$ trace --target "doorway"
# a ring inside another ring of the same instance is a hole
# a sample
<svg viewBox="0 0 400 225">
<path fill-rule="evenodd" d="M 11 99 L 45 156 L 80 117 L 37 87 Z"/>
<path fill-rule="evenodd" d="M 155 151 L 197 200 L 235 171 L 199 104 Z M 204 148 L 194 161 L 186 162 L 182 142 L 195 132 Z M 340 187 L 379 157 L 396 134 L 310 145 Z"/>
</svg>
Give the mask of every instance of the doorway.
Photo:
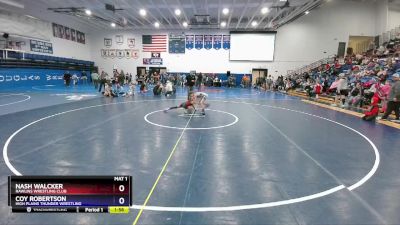
<svg viewBox="0 0 400 225">
<path fill-rule="evenodd" d="M 252 69 L 252 84 L 254 85 L 258 83 L 258 82 L 262 82 L 268 75 L 268 69 Z"/>
</svg>

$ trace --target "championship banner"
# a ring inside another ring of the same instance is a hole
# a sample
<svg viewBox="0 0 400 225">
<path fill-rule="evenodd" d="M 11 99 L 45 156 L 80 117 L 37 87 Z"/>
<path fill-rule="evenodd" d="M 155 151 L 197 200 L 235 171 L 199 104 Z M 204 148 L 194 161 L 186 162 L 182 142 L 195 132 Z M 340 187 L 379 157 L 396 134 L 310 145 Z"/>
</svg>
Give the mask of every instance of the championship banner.
<svg viewBox="0 0 400 225">
<path fill-rule="evenodd" d="M 210 35 L 204 35 L 204 48 L 208 50 L 210 50 L 212 47 L 212 39 L 213 41 L 212 37 L 214 36 Z"/>
<path fill-rule="evenodd" d="M 227 50 L 230 49 L 230 35 L 223 35 L 223 49 Z"/>
<path fill-rule="evenodd" d="M 214 35 L 213 40 L 213 48 L 217 50 L 221 49 L 222 41 L 222 35 Z"/>
<path fill-rule="evenodd" d="M 76 41 L 76 30 L 72 29 L 71 30 L 71 41 L 77 42 Z"/>
<path fill-rule="evenodd" d="M 191 49 L 193 49 L 194 45 L 194 35 L 186 35 L 186 48 L 190 50 Z"/>
<path fill-rule="evenodd" d="M 198 49 L 199 50 L 203 48 L 203 40 L 204 36 L 202 35 L 195 35 L 195 49 Z"/>
<path fill-rule="evenodd" d="M 65 39 L 70 40 L 71 39 L 70 36 L 71 32 L 70 34 L 70 28 L 66 27 L 63 27 L 65 28 Z"/>
<path fill-rule="evenodd" d="M 52 43 L 45 42 L 41 41 L 34 40 L 30 40 L 30 48 L 32 52 L 38 52 L 42 53 L 53 54 L 53 50 Z"/>
</svg>

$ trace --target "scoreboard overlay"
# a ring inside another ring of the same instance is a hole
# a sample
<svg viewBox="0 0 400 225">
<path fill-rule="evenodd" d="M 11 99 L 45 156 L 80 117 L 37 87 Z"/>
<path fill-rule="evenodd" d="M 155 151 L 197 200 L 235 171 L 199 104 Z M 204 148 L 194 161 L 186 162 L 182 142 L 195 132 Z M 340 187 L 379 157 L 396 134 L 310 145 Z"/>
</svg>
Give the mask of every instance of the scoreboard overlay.
<svg viewBox="0 0 400 225">
<path fill-rule="evenodd" d="M 125 213 L 129 212 L 129 208 L 132 204 L 132 176 L 8 176 L 8 204 L 14 213 L 67 213 L 71 212 L 76 213 Z"/>
</svg>

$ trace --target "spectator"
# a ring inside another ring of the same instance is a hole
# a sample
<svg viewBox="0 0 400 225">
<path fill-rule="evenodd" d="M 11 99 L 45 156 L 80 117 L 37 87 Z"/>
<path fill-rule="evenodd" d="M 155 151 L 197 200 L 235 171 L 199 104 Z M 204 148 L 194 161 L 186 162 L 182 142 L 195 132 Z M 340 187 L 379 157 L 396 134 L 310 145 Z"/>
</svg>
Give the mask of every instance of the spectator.
<svg viewBox="0 0 400 225">
<path fill-rule="evenodd" d="M 72 76 L 73 84 L 74 86 L 78 84 L 78 81 L 79 79 L 76 73 L 75 72 Z"/>
<path fill-rule="evenodd" d="M 103 70 L 101 73 L 99 83 L 100 81 L 99 90 L 97 91 L 101 92 L 102 88 L 103 86 L 105 90 L 105 86 L 107 79 L 107 75 Z"/>
<path fill-rule="evenodd" d="M 64 80 L 65 85 L 68 86 L 70 85 L 71 77 L 73 76 L 68 72 L 70 71 L 66 71 L 64 74 L 63 78 Z"/>
<path fill-rule="evenodd" d="M 82 71 L 81 74 L 80 80 L 81 79 L 82 80 L 82 84 L 87 84 L 87 79 L 88 79 L 86 71 Z"/>
<path fill-rule="evenodd" d="M 318 99 L 320 94 L 322 93 L 322 86 L 318 81 L 314 87 L 315 98 Z"/>
<path fill-rule="evenodd" d="M 163 87 L 162 86 L 160 82 L 158 82 L 153 88 L 153 92 L 154 96 L 160 96 L 162 92 Z"/>
<path fill-rule="evenodd" d="M 140 86 L 140 93 L 146 93 L 148 91 L 147 88 L 146 83 L 144 82 L 142 82 Z"/>
<path fill-rule="evenodd" d="M 388 99 L 387 108 L 386 112 L 385 113 L 382 117 L 381 119 L 384 120 L 386 120 L 390 114 L 394 111 L 395 113 L 395 119 L 398 123 L 399 119 L 400 97 L 400 75 L 397 73 L 396 73 L 392 75 L 392 78 L 394 82 L 391 88 Z"/>
<path fill-rule="evenodd" d="M 336 95 L 335 100 L 333 106 L 337 106 L 339 101 L 339 105 L 344 106 L 346 98 L 348 94 L 348 83 L 344 73 L 340 73 L 342 74 L 339 74 L 339 80 L 337 84 L 336 91 Z"/>
<path fill-rule="evenodd" d="M 379 98 L 375 97 L 373 97 L 371 101 L 371 105 L 367 111 L 365 112 L 363 117 L 362 118 L 363 120 L 368 121 L 374 121 L 377 117 L 379 113 L 379 105 L 378 107 Z"/>
<path fill-rule="evenodd" d="M 202 73 L 199 73 L 198 77 L 197 75 L 196 85 L 198 89 L 200 89 L 203 82 L 203 77 Z"/>
<path fill-rule="evenodd" d="M 348 100 L 348 104 L 351 106 L 355 106 L 360 105 L 361 107 L 360 103 L 362 103 L 363 90 L 362 89 L 361 83 L 358 82 L 351 90 L 350 92 L 350 96 Z"/>
<path fill-rule="evenodd" d="M 91 75 L 91 77 L 93 84 L 96 90 L 98 88 L 99 82 L 99 76 L 97 72 L 98 71 L 93 71 Z"/>
<path fill-rule="evenodd" d="M 167 81 L 166 85 L 165 86 L 165 96 L 168 97 L 174 94 L 174 92 L 173 83 L 171 81 Z"/>
<path fill-rule="evenodd" d="M 195 81 L 196 79 L 194 75 L 195 74 L 190 74 L 188 75 L 187 75 L 186 79 L 186 83 L 189 88 L 189 92 L 193 91 L 193 86 L 195 85 Z"/>
</svg>

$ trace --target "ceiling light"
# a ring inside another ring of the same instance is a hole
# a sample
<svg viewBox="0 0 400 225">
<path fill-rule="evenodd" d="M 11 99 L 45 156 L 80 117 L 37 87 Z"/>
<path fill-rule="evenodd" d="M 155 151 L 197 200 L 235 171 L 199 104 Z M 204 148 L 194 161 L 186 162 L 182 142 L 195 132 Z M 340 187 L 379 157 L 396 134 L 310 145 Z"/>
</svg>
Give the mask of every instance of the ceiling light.
<svg viewBox="0 0 400 225">
<path fill-rule="evenodd" d="M 258 22 L 256 21 L 252 21 L 251 25 L 254 27 L 256 27 L 258 24 Z"/>
<path fill-rule="evenodd" d="M 269 8 L 265 7 L 264 7 L 261 9 L 261 13 L 264 14 L 265 14 L 269 12 Z"/>
<path fill-rule="evenodd" d="M 280 0 L 280 2 L 286 2 L 288 0 Z"/>
<path fill-rule="evenodd" d="M 176 9 L 175 11 L 175 15 L 180 16 L 181 14 L 181 10 L 180 9 Z"/>
<path fill-rule="evenodd" d="M 187 26 L 188 28 L 188 23 L 186 21 L 181 24 L 186 28 Z"/>
<path fill-rule="evenodd" d="M 142 16 L 146 16 L 147 13 L 145 9 L 140 9 L 139 14 Z"/>
<path fill-rule="evenodd" d="M 111 23 L 111 27 L 116 27 L 116 24 L 115 23 Z"/>
<path fill-rule="evenodd" d="M 222 21 L 220 25 L 222 26 L 220 27 L 226 27 L 226 22 L 224 21 L 223 22 Z"/>
<path fill-rule="evenodd" d="M 229 9 L 228 8 L 224 8 L 222 11 L 223 14 L 226 15 L 229 13 Z"/>
<path fill-rule="evenodd" d="M 306 11 L 305 14 L 307 15 L 311 12 L 308 11 Z"/>
<path fill-rule="evenodd" d="M 92 14 L 91 10 L 87 9 L 86 8 L 85 12 L 87 15 L 91 15 Z"/>
<path fill-rule="evenodd" d="M 155 22 L 154 25 L 157 29 L 160 25 L 158 22 Z"/>
</svg>

